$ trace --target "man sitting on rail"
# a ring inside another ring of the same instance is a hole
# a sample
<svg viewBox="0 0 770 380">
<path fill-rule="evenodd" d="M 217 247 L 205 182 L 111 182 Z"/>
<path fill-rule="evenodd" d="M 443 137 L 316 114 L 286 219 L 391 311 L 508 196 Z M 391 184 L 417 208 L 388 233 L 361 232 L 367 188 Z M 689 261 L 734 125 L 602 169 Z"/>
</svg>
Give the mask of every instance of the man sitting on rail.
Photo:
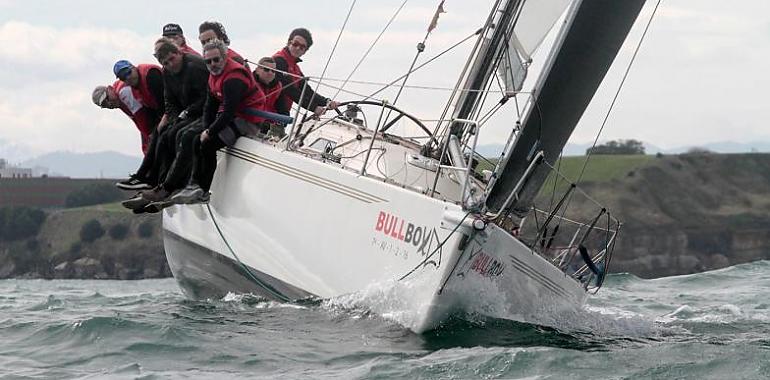
<svg viewBox="0 0 770 380">
<path fill-rule="evenodd" d="M 261 92 L 252 73 L 243 66 L 231 59 L 227 58 L 227 47 L 223 41 L 215 39 L 205 44 L 203 48 L 203 57 L 210 74 L 208 82 L 209 91 L 204 109 L 203 124 L 205 128 L 196 143 L 196 158 L 191 182 L 185 189 L 170 198 L 173 203 L 196 203 L 208 201 L 209 191 L 217 163 L 215 154 L 220 148 L 233 145 L 239 136 L 257 133 L 258 126 L 264 119 L 249 112 L 250 109 L 264 111 L 265 96 Z"/>
<path fill-rule="evenodd" d="M 126 60 L 121 60 L 116 62 L 113 68 L 113 72 L 120 81 L 131 87 L 133 97 L 144 107 L 154 112 L 156 116 L 164 115 L 165 111 L 163 78 L 161 68 L 152 64 L 140 64 L 136 66 Z M 149 141 L 146 146 L 144 159 L 136 173 L 126 180 L 118 182 L 116 186 L 124 190 L 138 190 L 151 188 L 157 184 L 157 172 L 153 171 L 154 147 L 158 131 L 164 125 L 164 117 L 159 117 L 157 122 L 152 124 L 152 128 L 149 132 Z"/>
<path fill-rule="evenodd" d="M 163 67 L 166 113 L 169 123 L 159 134 L 159 143 L 157 144 L 155 164 L 159 173 L 159 185 L 152 190 L 143 192 L 138 196 L 124 202 L 123 205 L 136 211 L 159 211 L 159 208 L 145 209 L 150 203 L 165 200 L 173 191 L 183 188 L 188 181 L 192 166 L 194 140 L 202 129 L 201 117 L 208 90 L 209 73 L 202 58 L 191 54 L 184 54 L 170 39 L 162 38 L 155 43 L 155 55 Z"/>
</svg>

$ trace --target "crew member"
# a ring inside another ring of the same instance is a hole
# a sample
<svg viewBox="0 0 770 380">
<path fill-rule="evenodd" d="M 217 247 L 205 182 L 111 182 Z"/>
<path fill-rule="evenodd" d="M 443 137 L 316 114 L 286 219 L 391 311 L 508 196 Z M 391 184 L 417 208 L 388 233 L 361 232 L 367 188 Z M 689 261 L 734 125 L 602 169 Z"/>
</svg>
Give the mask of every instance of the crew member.
<svg viewBox="0 0 770 380">
<path fill-rule="evenodd" d="M 183 188 L 188 181 L 192 166 L 194 140 L 203 128 L 201 118 L 208 90 L 209 73 L 202 58 L 191 54 L 184 54 L 170 39 L 162 38 L 155 42 L 155 55 L 163 66 L 164 90 L 166 116 L 169 123 L 159 134 L 156 152 L 155 166 L 159 174 L 159 185 L 151 191 L 145 192 L 125 206 L 136 210 L 151 203 L 165 200 L 173 191 Z"/>
<path fill-rule="evenodd" d="M 280 102 L 283 97 L 287 97 L 305 109 L 310 109 L 314 105 L 310 104 L 311 97 L 305 97 L 304 102 L 300 104 L 299 99 L 301 95 L 299 89 L 294 86 L 283 86 L 276 73 L 276 65 L 275 60 L 271 57 L 263 57 L 258 62 L 257 67 L 254 71 L 254 75 L 258 85 L 265 96 L 265 110 L 269 112 L 279 113 Z M 261 132 L 281 139 L 285 134 L 285 125 L 276 123 L 271 121 L 266 121 L 261 128 Z"/>
<path fill-rule="evenodd" d="M 163 78 L 160 66 L 149 64 L 140 64 L 136 66 L 126 60 L 118 60 L 113 67 L 113 72 L 119 80 L 131 87 L 133 97 L 141 106 L 150 110 L 156 115 L 163 115 L 165 111 Z M 165 117 L 160 117 L 159 121 L 150 129 L 149 142 L 145 150 L 145 156 L 139 169 L 127 179 L 116 184 L 120 188 L 126 190 L 137 190 L 155 187 L 157 180 L 157 173 L 152 170 L 154 157 L 154 146 L 157 142 L 156 138 L 158 129 L 163 127 Z"/>
<path fill-rule="evenodd" d="M 228 47 L 227 54 L 228 57 L 243 65 L 248 69 L 250 69 L 248 64 L 244 58 L 230 47 L 230 40 L 223 25 L 219 22 L 215 21 L 205 21 L 199 25 L 199 40 L 202 46 L 214 39 L 218 39 L 223 42 Z"/>
<path fill-rule="evenodd" d="M 92 101 L 99 107 L 107 109 L 114 109 L 118 108 L 126 114 L 134 123 L 140 133 L 141 141 L 141 147 L 143 154 L 146 154 L 151 132 L 157 125 L 161 117 L 156 111 L 143 106 L 133 95 L 132 88 L 120 80 L 116 80 L 112 85 L 105 86 L 101 85 L 96 87 L 92 93 Z"/>
<path fill-rule="evenodd" d="M 174 42 L 180 49 L 184 54 L 191 54 L 195 55 L 200 56 L 200 54 L 187 44 L 186 39 L 183 34 L 183 31 L 180 25 L 173 23 L 165 24 L 162 30 L 162 37 L 168 38 Z"/>
<path fill-rule="evenodd" d="M 258 123 L 265 120 L 249 113 L 249 109 L 264 110 L 264 96 L 257 85 L 252 73 L 232 59 L 227 58 L 227 47 L 223 41 L 214 39 L 203 46 L 203 57 L 210 74 L 208 82 L 209 91 L 204 109 L 203 122 L 205 128 L 199 136 L 191 184 L 179 193 L 171 197 L 171 201 L 178 203 L 193 203 L 208 201 L 208 194 L 216 167 L 216 153 L 219 148 L 233 145 L 239 136 L 256 132 Z"/>
<path fill-rule="evenodd" d="M 313 43 L 312 35 L 306 28 L 297 28 L 290 33 L 287 44 L 284 48 L 280 50 L 273 55 L 276 65 L 277 70 L 281 73 L 280 80 L 284 87 L 292 86 L 299 90 L 300 94 L 304 94 L 302 101 L 298 104 L 307 104 L 309 109 L 313 110 L 316 115 L 321 115 L 328 109 L 333 109 L 337 107 L 337 103 L 330 99 L 322 96 L 314 91 L 308 83 L 303 79 L 304 75 L 298 65 L 302 61 L 301 57 L 306 53 Z M 278 108 L 279 113 L 288 115 L 291 109 L 292 99 L 285 93 L 280 102 Z"/>
</svg>

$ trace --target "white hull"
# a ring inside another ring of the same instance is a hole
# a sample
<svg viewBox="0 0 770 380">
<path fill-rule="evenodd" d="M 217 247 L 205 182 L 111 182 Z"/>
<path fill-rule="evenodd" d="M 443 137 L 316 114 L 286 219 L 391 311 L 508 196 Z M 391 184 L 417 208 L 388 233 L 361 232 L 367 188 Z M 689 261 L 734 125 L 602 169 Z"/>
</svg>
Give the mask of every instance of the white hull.
<svg viewBox="0 0 770 380">
<path fill-rule="evenodd" d="M 165 248 L 171 269 L 186 295 L 191 298 L 221 297 L 228 292 L 248 292 L 283 301 L 311 297 L 330 298 L 362 291 L 373 284 L 413 280 L 421 285 L 408 293 L 415 317 L 407 327 L 419 333 L 434 328 L 455 311 L 469 311 L 496 316 L 515 315 L 526 322 L 547 323 L 536 318 L 540 311 L 580 307 L 587 296 L 583 286 L 495 225 L 490 224 L 482 231 L 476 231 L 466 223 L 457 227 L 465 212 L 455 202 L 430 197 L 420 192 L 434 178 L 412 167 L 401 183 L 408 182 L 410 186 L 402 187 L 343 167 L 257 140 L 242 137 L 235 146 L 222 153 L 214 180 L 210 205 L 178 205 L 165 209 L 163 219 Z M 444 185 L 447 190 L 453 183 L 449 177 Z M 445 189 L 446 198 L 457 196 Z"/>
</svg>

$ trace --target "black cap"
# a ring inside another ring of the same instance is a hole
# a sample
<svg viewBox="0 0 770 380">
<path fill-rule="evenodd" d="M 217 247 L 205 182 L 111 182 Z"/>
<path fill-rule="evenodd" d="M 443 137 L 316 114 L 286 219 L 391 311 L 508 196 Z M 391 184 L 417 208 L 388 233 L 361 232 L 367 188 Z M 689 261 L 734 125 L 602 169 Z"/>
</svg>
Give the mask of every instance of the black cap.
<svg viewBox="0 0 770 380">
<path fill-rule="evenodd" d="M 179 24 L 169 23 L 164 26 L 162 32 L 162 36 L 182 35 L 183 31 Z"/>
</svg>

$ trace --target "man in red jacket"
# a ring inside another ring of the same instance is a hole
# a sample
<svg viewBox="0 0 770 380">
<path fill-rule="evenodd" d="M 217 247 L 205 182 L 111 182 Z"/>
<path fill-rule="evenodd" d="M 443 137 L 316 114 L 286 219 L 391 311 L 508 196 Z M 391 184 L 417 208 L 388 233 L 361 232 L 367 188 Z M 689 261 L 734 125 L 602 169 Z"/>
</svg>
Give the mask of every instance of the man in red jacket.
<svg viewBox="0 0 770 380">
<path fill-rule="evenodd" d="M 135 190 L 150 189 L 157 185 L 157 179 L 158 173 L 153 169 L 158 130 L 166 124 L 163 80 L 160 66 L 152 64 L 141 64 L 134 66 L 130 61 L 120 60 L 115 63 L 113 71 L 117 78 L 132 88 L 133 95 L 143 106 L 153 110 L 162 116 L 156 126 L 151 130 L 149 144 L 144 158 L 136 173 L 132 175 L 126 180 L 116 183 L 116 187 L 126 190 Z"/>
<path fill-rule="evenodd" d="M 321 115 L 328 109 L 333 109 L 337 107 L 337 103 L 335 101 L 317 94 L 312 88 L 312 85 L 308 83 L 303 79 L 304 75 L 298 65 L 302 61 L 301 57 L 309 50 L 313 43 L 312 35 L 306 28 L 297 28 L 291 32 L 286 46 L 273 55 L 277 69 L 281 74 L 279 79 L 284 87 L 293 87 L 297 89 L 299 93 L 304 94 L 299 104 L 308 109 L 312 110 L 317 115 Z M 291 108 L 292 100 L 287 94 L 279 103 L 278 111 L 283 114 L 289 114 Z"/>
<path fill-rule="evenodd" d="M 196 158 L 190 185 L 172 197 L 171 201 L 177 203 L 195 203 L 208 201 L 208 194 L 217 164 L 216 153 L 220 148 L 234 145 L 239 136 L 255 133 L 258 129 L 257 124 L 265 120 L 248 112 L 251 109 L 264 111 L 264 96 L 257 85 L 253 74 L 242 65 L 227 57 L 227 47 L 223 41 L 215 39 L 203 46 L 203 57 L 210 74 L 208 84 L 209 91 L 204 108 L 203 119 L 204 130 L 200 135 L 196 148 Z"/>
<path fill-rule="evenodd" d="M 300 90 L 293 86 L 284 86 L 276 72 L 276 63 L 274 58 L 270 57 L 263 57 L 258 61 L 257 66 L 253 73 L 258 85 L 265 96 L 265 110 L 274 113 L 282 113 L 280 108 L 282 99 L 286 97 L 302 107 L 311 111 L 315 111 L 316 104 L 313 103 L 311 97 L 305 97 L 300 103 Z M 272 121 L 267 121 L 261 125 L 261 132 L 279 139 L 285 136 L 285 125 Z"/>
</svg>

